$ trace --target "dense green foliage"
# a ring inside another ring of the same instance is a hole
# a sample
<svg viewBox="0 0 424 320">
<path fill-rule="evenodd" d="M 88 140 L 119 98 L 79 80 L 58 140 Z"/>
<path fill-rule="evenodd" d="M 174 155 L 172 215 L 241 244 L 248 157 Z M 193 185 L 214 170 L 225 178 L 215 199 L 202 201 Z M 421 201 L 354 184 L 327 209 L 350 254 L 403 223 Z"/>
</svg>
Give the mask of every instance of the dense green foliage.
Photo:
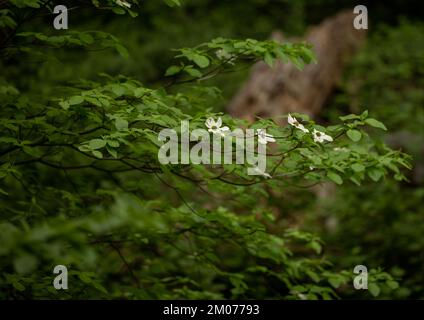
<svg viewBox="0 0 424 320">
<path fill-rule="evenodd" d="M 139 299 L 190 298 L 324 299 L 362 297 L 352 288 L 353 266 L 364 263 L 370 270 L 369 292 L 361 296 L 406 297 L 419 296 L 421 275 L 402 280 L 406 272 L 414 272 L 421 260 L 416 255 L 423 247 L 416 208 L 423 200 L 423 188 L 413 189 L 406 202 L 400 190 L 407 181 L 410 157 L 385 145 L 379 133 L 388 131 L 395 132 L 413 113 L 416 120 L 407 130 L 422 135 L 422 91 L 410 83 L 424 71 L 419 48 L 409 50 L 408 40 L 420 36 L 412 26 L 405 24 L 397 31 L 377 34 L 373 40 L 375 47 L 366 50 L 352 65 L 352 71 L 326 115 L 331 124 L 324 126 L 304 115 L 294 114 L 310 132 L 318 129 L 334 138 L 333 142 L 319 143 L 308 133 L 270 119 L 260 119 L 252 125 L 219 112 L 228 93 L 234 91 L 234 81 L 246 72 L 233 72 L 262 59 L 271 66 L 277 58 L 300 68 L 316 60 L 308 44 L 253 40 L 251 35 L 233 41 L 232 36 L 243 36 L 238 23 L 227 22 L 228 4 L 218 6 L 210 21 L 221 21 L 214 30 L 207 20 L 198 22 L 208 32 L 187 34 L 187 25 L 163 30 L 173 17 L 179 22 L 187 21 L 188 10 L 198 11 L 210 5 L 209 1 L 180 8 L 177 0 L 138 6 L 134 0 L 130 9 L 113 1 L 94 1 L 87 7 L 82 7 L 78 25 L 66 31 L 52 29 L 50 14 L 43 25 L 30 19 L 51 12 L 51 1 L 31 0 L 12 0 L 0 13 L 1 40 L 0 113 L 0 298 L 122 298 Z M 164 128 L 179 128 L 181 120 L 190 120 L 191 129 L 203 128 L 208 117 L 219 118 L 230 128 L 264 128 L 278 140 L 268 147 L 267 168 L 272 178 L 247 175 L 248 164 L 206 165 L 164 165 L 158 162 L 159 132 Z M 257 7 L 266 9 L 255 23 L 259 26 L 256 36 L 264 38 L 273 21 L 268 14 L 274 10 L 261 1 L 252 1 L 251 6 L 233 4 L 253 16 Z M 54 265 L 65 264 L 70 270 L 69 291 L 56 291 L 52 285 Z M 338 185 L 336 194 L 322 204 L 310 190 L 323 183 Z M 327 233 L 321 220 L 335 217 L 344 221 L 335 231 Z M 298 5 L 282 1 L 296 18 L 303 15 L 306 4 L 300 0 Z M 360 99 L 358 109 L 338 112 L 337 104 Z M 386 52 L 383 45 L 388 37 L 398 43 L 398 56 Z M 125 32 L 138 23 L 156 30 L 150 34 Z M 284 26 L 296 33 L 304 29 L 304 25 L 293 18 Z M 354 78 L 365 79 L 354 93 L 348 88 Z M 370 65 L 377 66 L 373 77 L 364 76 Z M 405 61 L 397 69 L 387 59 Z M 401 104 L 408 112 L 393 117 Z M 111 34 L 119 26 L 124 40 Z M 105 16 L 92 19 L 99 12 L 107 12 Z M 386 229 L 375 229 L 376 224 L 387 225 Z M 371 245 L 380 246 L 364 252 Z"/>
<path fill-rule="evenodd" d="M 398 27 L 381 26 L 371 37 L 366 48 L 356 57 L 347 71 L 345 78 L 326 115 L 330 119 L 337 119 L 342 109 L 346 112 L 346 101 L 350 106 L 350 112 L 361 112 L 364 106 L 372 106 L 372 112 L 386 124 L 391 133 L 385 136 L 386 140 L 394 146 L 406 150 L 413 155 L 414 169 L 408 176 L 410 182 L 400 184 L 385 180 L 378 187 L 372 184 L 359 187 L 339 189 L 332 200 L 322 205 L 311 219 L 310 225 L 318 233 L 317 226 L 324 226 L 319 222 L 334 216 L 339 221 L 338 226 L 330 233 L 327 227 L 322 230 L 326 243 L 338 243 L 331 254 L 339 255 L 337 252 L 349 252 L 348 256 L 342 255 L 337 259 L 339 266 L 344 267 L 364 261 L 371 261 L 376 265 L 386 266 L 391 273 L 404 278 L 401 288 L 390 295 L 394 298 L 423 298 L 422 251 L 424 244 L 422 238 L 423 231 L 421 222 L 424 212 L 422 205 L 424 201 L 423 172 L 424 154 L 423 150 L 424 140 L 424 93 L 422 89 L 424 76 L 424 56 L 422 55 L 424 42 L 424 26 L 420 23 L 410 23 L 403 19 Z"/>
</svg>

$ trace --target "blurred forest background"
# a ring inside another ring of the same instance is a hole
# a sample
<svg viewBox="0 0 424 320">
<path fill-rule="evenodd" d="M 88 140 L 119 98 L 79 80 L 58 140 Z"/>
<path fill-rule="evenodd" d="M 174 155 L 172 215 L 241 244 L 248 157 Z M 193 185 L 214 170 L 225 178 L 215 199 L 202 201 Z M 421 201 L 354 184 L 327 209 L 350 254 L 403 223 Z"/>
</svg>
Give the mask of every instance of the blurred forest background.
<svg viewBox="0 0 424 320">
<path fill-rule="evenodd" d="M 341 297 L 363 299 L 375 296 L 394 299 L 424 299 L 424 33 L 424 7 L 421 1 L 403 0 L 381 1 L 361 1 L 368 8 L 369 26 L 365 42 L 344 66 L 342 75 L 314 120 L 322 124 L 338 122 L 339 117 L 352 113 L 361 114 L 366 110 L 389 129 L 376 137 L 396 150 L 400 149 L 412 156 L 413 169 L 405 173 L 409 181 L 396 181 L 392 179 L 365 182 L 360 186 L 350 183 L 305 189 L 288 187 L 282 194 L 275 194 L 268 199 L 269 210 L 275 217 L 269 224 L 271 229 L 294 227 L 317 236 L 324 255 L 331 263 L 334 270 L 352 270 L 355 265 L 364 264 L 370 269 L 380 268 L 398 280 L 399 285 L 388 283 L 392 290 L 375 289 L 372 295 L 340 286 L 335 277 L 330 283 Z M 114 34 L 128 50 L 129 55 L 126 59 L 113 50 L 57 49 L 54 58 L 42 62 L 35 58 L 3 60 L 0 65 L 2 82 L 6 79 L 21 91 L 41 97 L 62 95 L 62 87 L 79 79 L 98 81 L 104 77 L 99 74 L 131 77 L 151 88 L 166 86 L 169 81 L 164 75 L 176 53 L 172 49 L 183 47 L 192 47 L 217 37 L 266 40 L 278 29 L 287 38 L 302 38 L 309 28 L 346 9 L 352 10 L 358 2 L 345 0 L 246 0 L 240 1 L 182 0 L 181 5 L 170 8 L 162 1 L 142 0 L 138 9 L 138 17 L 132 19 L 112 12 L 85 9 L 83 0 L 68 2 L 70 31 L 99 30 Z M 188 262 L 172 269 L 172 264 L 181 257 L 168 249 L 158 253 L 143 253 L 151 250 L 143 235 L 136 249 L 126 249 L 118 243 L 115 251 L 123 255 L 135 274 L 111 274 L 103 269 L 120 263 L 106 257 L 97 268 L 89 267 L 77 274 L 85 284 L 76 290 L 70 279 L 69 297 L 92 298 L 209 298 L 236 297 L 281 298 L 279 285 L 269 287 L 260 280 L 249 280 L 249 288 L 258 292 L 247 294 L 243 279 L 230 276 L 232 291 L 225 289 L 227 282 L 218 283 L 206 277 L 203 290 L 194 290 L 193 280 L 202 283 L 201 277 L 182 277 L 178 271 L 186 268 L 194 274 L 199 271 Z M 249 77 L 251 66 L 246 64 L 236 71 L 207 80 L 207 85 L 221 88 L 223 94 L 207 106 L 214 112 L 226 112 L 228 104 Z M 9 274 L 2 284 L 7 290 L 0 293 L 1 298 L 58 297 L 60 293 L 37 291 L 36 280 L 24 271 L 18 277 L 8 264 L 0 262 L 4 274 Z M 41 264 L 28 255 L 15 255 L 20 249 L 38 256 L 36 249 L 23 246 L 15 252 L 4 250 L 3 254 L 19 268 Z M 61 34 L 52 28 L 52 15 L 45 15 L 27 23 L 25 31 Z M 174 193 L 149 186 L 150 178 L 144 177 L 144 195 L 147 199 L 156 193 L 179 202 Z M 2 194 L 1 214 L 8 217 L 32 199 L 21 198 L 13 211 L 10 202 Z M 236 257 L 225 251 L 218 259 L 228 259 L 228 270 L 237 270 Z M 194 202 L 205 196 L 187 187 L 187 201 Z M 115 212 L 134 205 L 121 199 L 117 204 L 110 204 Z M 51 281 L 51 264 L 41 274 L 47 286 Z M 99 262 L 81 247 L 81 251 L 68 261 L 74 261 L 84 250 L 84 259 Z M 131 285 L 133 277 L 139 277 L 144 291 Z M 70 217 L 78 217 L 78 208 L 58 208 L 57 210 L 74 210 Z M 91 175 L 84 180 L 87 185 L 100 177 Z M 43 183 L 57 183 L 53 176 Z M 252 209 L 256 203 L 246 202 Z M 133 270 L 140 266 L 140 274 Z M 34 201 L 32 210 L 38 210 Z M 79 243 L 77 235 L 72 241 Z M 10 183 L 5 191 L 11 191 Z"/>
</svg>

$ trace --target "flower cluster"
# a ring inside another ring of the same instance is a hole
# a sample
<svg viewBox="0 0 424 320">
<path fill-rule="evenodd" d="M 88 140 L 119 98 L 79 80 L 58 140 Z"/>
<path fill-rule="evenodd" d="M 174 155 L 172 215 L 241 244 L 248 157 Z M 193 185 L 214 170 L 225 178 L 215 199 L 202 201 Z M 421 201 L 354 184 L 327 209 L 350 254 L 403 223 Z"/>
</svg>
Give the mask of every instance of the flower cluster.
<svg viewBox="0 0 424 320">
<path fill-rule="evenodd" d="M 226 126 L 222 127 L 222 118 L 221 120 L 220 116 L 216 122 L 213 118 L 208 118 L 205 123 L 206 127 L 207 127 L 209 132 L 220 135 L 223 137 L 225 137 L 229 131 L 230 131 L 228 126 Z"/>
<path fill-rule="evenodd" d="M 263 144 L 267 144 L 269 142 L 274 142 L 276 141 L 271 134 L 267 134 L 265 129 L 258 129 L 258 143 Z"/>
<path fill-rule="evenodd" d="M 216 120 L 212 119 L 214 118 L 209 118 L 205 121 L 205 125 L 208 129 L 208 131 L 214 134 L 219 135 L 222 137 L 227 137 L 235 134 L 230 131 L 229 127 L 223 125 L 222 119 L 220 117 Z M 265 129 L 258 129 L 257 132 L 258 139 L 258 143 L 265 146 L 269 142 L 274 142 L 276 141 L 271 134 L 267 134 Z M 272 178 L 271 175 L 262 170 L 257 166 L 252 168 L 255 173 L 262 176 L 266 178 Z"/>
<path fill-rule="evenodd" d="M 231 135 L 231 134 L 230 130 L 228 126 L 222 126 L 222 120 L 220 116 L 216 121 L 212 118 L 208 118 L 205 123 L 205 124 L 208 129 L 208 131 L 214 134 L 221 135 L 221 137 L 223 137 Z M 267 133 L 265 129 L 258 129 L 257 131 L 258 139 L 258 143 L 262 144 L 266 144 L 269 142 L 274 142 L 276 141 L 272 135 Z"/>
<path fill-rule="evenodd" d="M 315 142 L 323 143 L 325 141 L 333 142 L 333 138 L 323 132 L 322 132 L 315 129 L 312 133 L 313 138 Z M 310 133 L 309 129 L 305 128 L 303 124 L 299 123 L 297 119 L 289 114 L 288 117 L 288 123 L 298 129 L 304 132 L 305 133 Z"/>
<path fill-rule="evenodd" d="M 235 55 L 229 53 L 225 50 L 224 49 L 220 49 L 215 52 L 217 53 L 215 53 L 218 59 L 226 63 L 233 65 L 235 65 L 235 62 L 234 62 L 236 58 Z"/>
<path fill-rule="evenodd" d="M 299 122 L 296 118 L 289 114 L 288 117 L 288 123 L 298 129 L 305 133 L 311 133 L 314 141 L 318 143 L 324 143 L 325 141 L 332 142 L 333 138 L 323 132 L 314 129 L 312 133 L 305 126 Z M 212 118 L 208 118 L 205 123 L 206 127 L 207 127 L 209 132 L 219 135 L 222 137 L 226 137 L 232 135 L 231 131 L 228 126 L 223 126 L 223 122 L 220 116 L 216 121 Z M 270 134 L 266 133 L 266 129 L 257 129 L 258 143 L 260 144 L 265 145 L 269 142 L 276 142 L 275 138 Z M 258 174 L 266 178 L 273 178 L 269 174 L 261 170 L 257 167 L 252 169 Z"/>
</svg>

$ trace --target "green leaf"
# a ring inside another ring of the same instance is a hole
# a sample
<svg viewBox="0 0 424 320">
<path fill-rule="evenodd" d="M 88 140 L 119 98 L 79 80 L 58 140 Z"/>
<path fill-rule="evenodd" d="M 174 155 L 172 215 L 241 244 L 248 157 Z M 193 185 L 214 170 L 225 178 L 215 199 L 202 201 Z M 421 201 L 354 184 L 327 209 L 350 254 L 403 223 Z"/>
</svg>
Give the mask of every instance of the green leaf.
<svg viewBox="0 0 424 320">
<path fill-rule="evenodd" d="M 59 102 L 59 104 L 64 110 L 68 110 L 70 105 L 69 104 L 67 101 L 63 101 Z"/>
<path fill-rule="evenodd" d="M 22 292 L 23 291 L 25 291 L 25 288 L 20 282 L 14 281 L 12 284 L 15 289 Z"/>
<path fill-rule="evenodd" d="M 120 143 L 118 141 L 112 140 L 107 140 L 107 144 L 110 146 L 115 148 L 120 146 Z"/>
<path fill-rule="evenodd" d="M 138 17 L 138 12 L 133 11 L 128 9 L 128 12 L 132 18 Z"/>
<path fill-rule="evenodd" d="M 80 33 L 79 36 L 81 40 L 87 44 L 92 44 L 94 41 L 94 39 L 90 34 L 86 33 Z"/>
<path fill-rule="evenodd" d="M 184 68 L 184 71 L 190 75 L 196 78 L 198 78 L 202 77 L 202 73 L 198 70 L 192 67 L 186 67 L 188 68 Z"/>
<path fill-rule="evenodd" d="M 118 96 L 119 97 L 125 94 L 126 90 L 126 88 L 119 84 L 115 84 L 113 85 L 112 86 L 112 92 Z"/>
<path fill-rule="evenodd" d="M 372 168 L 367 171 L 368 175 L 372 180 L 376 182 L 380 180 L 380 179 L 384 174 L 383 170 L 378 168 Z"/>
<path fill-rule="evenodd" d="M 78 274 L 78 276 L 82 282 L 86 283 L 87 284 L 91 284 L 93 280 L 90 276 L 89 274 L 81 272 L 81 273 Z"/>
<path fill-rule="evenodd" d="M 377 120 L 372 118 L 369 118 L 365 120 L 365 124 L 366 123 L 371 126 L 377 128 L 387 131 L 387 129 L 383 123 Z"/>
<path fill-rule="evenodd" d="M 101 139 L 94 139 L 89 142 L 89 147 L 94 150 L 102 148 L 106 145 L 106 141 Z"/>
<path fill-rule="evenodd" d="M 100 283 L 96 282 L 93 282 L 92 284 L 94 288 L 95 288 L 105 294 L 108 294 L 108 292 L 105 287 L 103 287 Z"/>
<path fill-rule="evenodd" d="M 100 151 L 94 150 L 93 149 L 92 153 L 94 156 L 100 159 L 104 158 L 103 157 L 103 155 Z"/>
<path fill-rule="evenodd" d="M 357 142 L 361 139 L 362 135 L 360 131 L 353 129 L 351 129 L 347 131 L 347 135 L 352 141 Z"/>
<path fill-rule="evenodd" d="M 354 170 L 353 171 L 357 172 L 361 172 L 365 170 L 365 166 L 364 166 L 361 164 L 356 163 L 354 164 L 350 167 Z"/>
<path fill-rule="evenodd" d="M 336 173 L 332 171 L 331 171 L 327 173 L 327 177 L 334 182 L 339 185 L 341 185 L 343 182 L 342 178 Z"/>
<path fill-rule="evenodd" d="M 0 137 L 0 142 L 4 143 L 9 144 L 19 145 L 20 144 L 18 139 L 10 137 Z"/>
<path fill-rule="evenodd" d="M 84 100 L 85 99 L 81 96 L 72 96 L 69 100 L 69 105 L 76 105 L 82 103 Z"/>
<path fill-rule="evenodd" d="M 100 107 L 102 106 L 99 100 L 93 97 L 87 96 L 86 97 L 85 95 L 84 100 L 97 106 Z"/>
<path fill-rule="evenodd" d="M 343 280 L 341 278 L 337 277 L 330 277 L 332 278 L 328 278 L 330 279 L 328 280 L 332 287 L 333 286 L 336 290 L 343 282 Z"/>
<path fill-rule="evenodd" d="M 119 54 L 123 57 L 127 59 L 129 56 L 128 50 L 122 45 L 118 43 L 118 44 L 115 45 L 115 47 Z"/>
<path fill-rule="evenodd" d="M 273 67 L 275 59 L 269 52 L 266 52 L 264 57 L 264 61 L 268 66 Z"/>
<path fill-rule="evenodd" d="M 117 158 L 118 155 L 116 150 L 111 148 L 112 147 L 106 146 L 106 150 L 107 150 L 109 154 L 115 158 Z"/>
<path fill-rule="evenodd" d="M 171 76 L 176 74 L 180 72 L 182 68 L 183 67 L 179 66 L 173 65 L 174 66 L 170 66 L 166 71 L 165 76 Z"/>
<path fill-rule="evenodd" d="M 22 149 L 23 151 L 29 155 L 34 156 L 32 157 L 38 158 L 42 156 L 43 154 L 43 152 L 35 147 L 28 147 L 24 146 Z"/>
<path fill-rule="evenodd" d="M 320 254 L 322 250 L 322 247 L 320 243 L 316 241 L 313 241 L 309 243 L 309 246 L 318 254 Z"/>
<path fill-rule="evenodd" d="M 304 61 L 300 58 L 295 56 L 290 56 L 290 60 L 295 66 L 298 70 L 303 70 L 303 69 L 305 65 Z"/>
<path fill-rule="evenodd" d="M 360 186 L 361 184 L 360 180 L 358 180 L 358 178 L 354 176 L 352 176 L 351 175 L 350 180 L 356 184 L 356 185 Z"/>
<path fill-rule="evenodd" d="M 171 7 L 177 6 L 181 6 L 181 4 L 179 0 L 164 0 L 167 5 Z"/>
<path fill-rule="evenodd" d="M 118 7 L 114 7 L 113 9 L 112 7 L 112 11 L 117 14 L 120 15 L 124 15 L 126 13 L 125 9 Z"/>
<path fill-rule="evenodd" d="M 115 122 L 115 126 L 119 131 L 128 129 L 128 121 L 124 119 L 118 118 Z"/>
<path fill-rule="evenodd" d="M 135 97 L 139 98 L 146 94 L 148 91 L 147 89 L 140 87 L 141 88 L 136 88 L 134 91 L 134 93 Z"/>
<path fill-rule="evenodd" d="M 305 272 L 314 282 L 318 283 L 320 280 L 320 276 L 319 278 L 318 274 L 311 270 L 306 270 Z"/>
<path fill-rule="evenodd" d="M 374 283 L 370 283 L 368 287 L 369 290 L 371 294 L 375 297 L 377 297 L 380 293 L 380 289 L 378 285 Z"/>
<path fill-rule="evenodd" d="M 390 280 L 386 281 L 386 284 L 389 288 L 394 290 L 398 288 L 399 286 L 398 282 L 397 282 L 393 280 Z"/>
<path fill-rule="evenodd" d="M 354 114 L 350 114 L 348 115 L 339 117 L 340 120 L 344 122 L 350 120 L 360 119 L 360 116 Z"/>
<path fill-rule="evenodd" d="M 192 56 L 192 60 L 201 68 L 205 68 L 209 66 L 210 62 L 208 58 L 205 56 L 198 54 L 193 54 Z"/>
</svg>

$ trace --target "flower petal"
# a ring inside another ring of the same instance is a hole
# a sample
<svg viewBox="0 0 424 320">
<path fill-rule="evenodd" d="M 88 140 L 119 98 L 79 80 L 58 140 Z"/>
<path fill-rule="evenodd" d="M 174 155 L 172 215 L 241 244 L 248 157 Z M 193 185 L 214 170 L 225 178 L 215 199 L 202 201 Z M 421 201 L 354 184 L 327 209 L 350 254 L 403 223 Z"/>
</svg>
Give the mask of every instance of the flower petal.
<svg viewBox="0 0 424 320">
<path fill-rule="evenodd" d="M 297 128 L 304 132 L 305 133 L 309 133 L 309 130 L 302 125 L 303 124 L 299 124 L 295 127 Z"/>
<path fill-rule="evenodd" d="M 323 139 L 328 141 L 331 142 L 333 141 L 333 138 L 332 137 L 328 135 L 324 135 Z"/>
<path fill-rule="evenodd" d="M 212 118 L 208 118 L 205 122 L 206 127 L 211 128 L 215 123 L 214 119 Z"/>
<path fill-rule="evenodd" d="M 221 127 L 222 123 L 222 121 L 221 117 L 219 117 L 216 123 L 215 123 L 217 127 Z"/>
</svg>

